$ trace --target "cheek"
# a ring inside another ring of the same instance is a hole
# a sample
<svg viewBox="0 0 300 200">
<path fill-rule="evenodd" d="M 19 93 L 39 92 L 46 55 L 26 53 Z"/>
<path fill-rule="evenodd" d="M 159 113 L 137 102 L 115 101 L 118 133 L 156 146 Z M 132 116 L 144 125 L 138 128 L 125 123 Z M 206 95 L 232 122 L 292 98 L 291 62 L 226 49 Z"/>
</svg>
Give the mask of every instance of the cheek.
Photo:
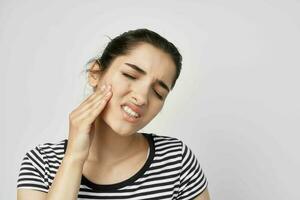
<svg viewBox="0 0 300 200">
<path fill-rule="evenodd" d="M 112 80 L 111 82 L 112 86 L 112 90 L 113 94 L 117 95 L 115 96 L 120 96 L 126 94 L 126 91 L 127 93 L 130 86 L 129 82 L 127 80 L 127 82 L 123 80 L 123 79 L 118 76 L 115 76 Z"/>
<path fill-rule="evenodd" d="M 154 102 L 150 105 L 149 105 L 147 113 L 148 117 L 147 117 L 148 119 L 146 120 L 152 120 L 161 110 L 163 105 L 160 103 Z"/>
<path fill-rule="evenodd" d="M 125 81 L 118 76 L 117 75 L 109 79 L 111 80 L 106 82 L 109 83 L 110 83 L 112 87 L 112 93 L 113 93 L 112 97 L 109 102 L 110 105 L 114 105 L 116 106 L 122 103 L 124 103 L 124 97 L 128 92 L 130 87 L 129 83 Z"/>
</svg>

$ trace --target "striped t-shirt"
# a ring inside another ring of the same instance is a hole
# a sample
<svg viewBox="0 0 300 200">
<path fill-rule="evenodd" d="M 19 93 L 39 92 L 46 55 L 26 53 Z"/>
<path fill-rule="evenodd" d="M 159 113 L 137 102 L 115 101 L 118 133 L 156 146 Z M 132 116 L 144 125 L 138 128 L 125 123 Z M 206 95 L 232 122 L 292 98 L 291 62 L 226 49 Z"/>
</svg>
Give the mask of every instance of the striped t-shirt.
<svg viewBox="0 0 300 200">
<path fill-rule="evenodd" d="M 161 200 L 166 199 L 189 200 L 194 198 L 204 191 L 207 186 L 208 182 L 196 157 L 188 146 L 180 140 L 176 138 L 168 136 L 157 135 L 153 133 L 141 133 L 147 138 L 150 147 L 148 157 L 143 167 L 134 175 L 128 179 L 118 183 L 107 185 L 102 185 L 94 183 L 82 175 L 80 187 L 78 194 L 78 199 L 155 199 Z M 26 188 L 41 191 L 47 193 L 64 156 L 68 141 L 69 140 L 65 139 L 56 143 L 47 143 L 39 145 L 27 152 L 22 161 L 17 184 L 17 188 Z"/>
</svg>

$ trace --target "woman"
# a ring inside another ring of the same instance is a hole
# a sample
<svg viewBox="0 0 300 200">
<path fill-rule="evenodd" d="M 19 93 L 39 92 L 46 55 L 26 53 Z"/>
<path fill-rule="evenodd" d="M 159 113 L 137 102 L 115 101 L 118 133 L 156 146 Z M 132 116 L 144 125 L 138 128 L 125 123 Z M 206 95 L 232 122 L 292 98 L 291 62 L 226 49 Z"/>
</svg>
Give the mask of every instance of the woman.
<svg viewBox="0 0 300 200">
<path fill-rule="evenodd" d="M 69 134 L 68 139 L 55 143 L 46 143 L 38 146 L 28 152 L 23 159 L 18 180 L 17 193 L 19 200 L 36 199 L 134 199 L 209 199 L 206 179 L 198 161 L 190 149 L 180 140 L 176 138 L 149 133 L 137 132 L 150 122 L 161 110 L 169 93 L 173 88 L 181 70 L 181 56 L 176 47 L 158 34 L 147 29 L 139 29 L 126 32 L 111 40 L 103 52 L 101 57 L 93 60 L 88 71 L 88 84 L 93 87 L 94 92 L 69 114 Z"/>
</svg>

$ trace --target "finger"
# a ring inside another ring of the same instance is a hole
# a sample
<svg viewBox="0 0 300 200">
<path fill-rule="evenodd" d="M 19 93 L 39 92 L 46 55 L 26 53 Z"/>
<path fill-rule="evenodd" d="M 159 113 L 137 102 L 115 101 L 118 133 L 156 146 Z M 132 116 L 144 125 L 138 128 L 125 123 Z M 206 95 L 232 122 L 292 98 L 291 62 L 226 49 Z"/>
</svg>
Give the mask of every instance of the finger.
<svg viewBox="0 0 300 200">
<path fill-rule="evenodd" d="M 100 94 L 99 96 L 95 96 L 94 98 L 87 102 L 81 105 L 77 108 L 76 112 L 73 113 L 74 117 L 81 117 L 79 116 L 86 112 L 90 112 L 88 110 L 92 107 L 93 107 L 94 104 L 98 104 L 105 96 L 105 94 Z"/>
<path fill-rule="evenodd" d="M 102 88 L 99 92 L 99 90 L 95 92 L 91 95 L 84 101 L 74 110 L 74 114 L 76 115 L 80 114 L 82 109 L 84 109 L 84 110 L 88 107 L 89 107 L 91 103 L 95 103 L 96 102 L 105 95 L 108 91 L 109 89 L 110 91 L 110 87 L 103 88 L 102 86 Z"/>
<path fill-rule="evenodd" d="M 111 97 L 112 96 L 112 92 L 108 92 L 103 98 L 96 103 L 91 105 L 87 110 L 80 115 L 81 120 L 83 120 L 87 122 L 88 123 L 92 123 L 103 110 L 107 104 L 107 103 Z"/>
<path fill-rule="evenodd" d="M 100 92 L 94 96 L 89 99 L 89 100 L 85 102 L 80 105 L 76 114 L 77 115 L 81 113 L 86 110 L 94 104 L 98 102 L 110 91 L 111 91 L 111 87 L 105 87 L 107 88 L 102 88 Z"/>
<path fill-rule="evenodd" d="M 110 91 L 110 87 L 107 87 L 105 90 L 100 93 L 99 93 L 86 102 L 84 103 L 80 106 L 80 110 L 83 110 L 81 109 L 85 110 L 92 106 L 92 105 L 96 103 L 100 100 Z"/>
<path fill-rule="evenodd" d="M 95 91 L 84 100 L 81 104 L 83 104 L 94 98 L 99 95 L 103 93 L 104 91 L 105 93 L 106 85 L 102 85 L 100 90 L 97 90 Z"/>
<path fill-rule="evenodd" d="M 96 102 L 95 102 L 92 104 L 89 105 L 91 106 L 87 108 L 88 111 L 92 111 L 97 110 L 101 112 L 106 105 L 109 100 L 112 96 L 112 92 L 110 91 L 108 91 L 103 97 Z"/>
</svg>

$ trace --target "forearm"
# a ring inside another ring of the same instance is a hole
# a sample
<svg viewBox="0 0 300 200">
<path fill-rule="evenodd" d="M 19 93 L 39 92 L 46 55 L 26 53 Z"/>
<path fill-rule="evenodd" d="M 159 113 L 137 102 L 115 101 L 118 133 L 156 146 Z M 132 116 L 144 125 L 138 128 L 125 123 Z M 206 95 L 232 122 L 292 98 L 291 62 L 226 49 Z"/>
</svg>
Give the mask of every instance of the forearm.
<svg viewBox="0 0 300 200">
<path fill-rule="evenodd" d="M 70 156 L 65 156 L 56 174 L 50 189 L 47 195 L 47 200 L 73 200 L 77 199 L 79 189 L 82 175 L 83 166 L 84 162 L 78 159 L 74 158 Z"/>
</svg>

